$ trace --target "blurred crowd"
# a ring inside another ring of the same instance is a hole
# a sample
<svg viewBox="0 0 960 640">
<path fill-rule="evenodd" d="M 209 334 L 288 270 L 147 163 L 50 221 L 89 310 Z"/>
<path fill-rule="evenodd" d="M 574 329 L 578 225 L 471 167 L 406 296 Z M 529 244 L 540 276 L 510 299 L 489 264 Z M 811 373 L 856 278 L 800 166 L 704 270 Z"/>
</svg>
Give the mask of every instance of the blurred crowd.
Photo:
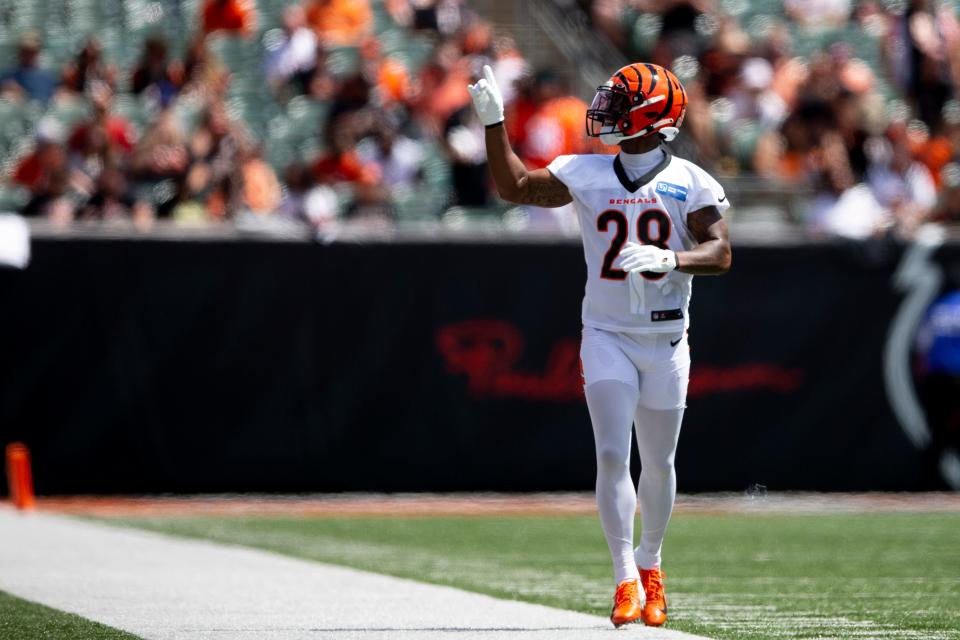
<svg viewBox="0 0 960 640">
<path fill-rule="evenodd" d="M 559 154 L 614 151 L 584 137 L 584 104 L 557 69 L 533 68 L 509 34 L 497 32 L 461 0 L 311 0 L 265 7 L 254 0 L 199 0 L 194 32 L 176 45 L 160 31 L 144 39 L 138 57 L 111 60 L 95 34 L 80 43 L 65 65 L 48 66 L 41 32 L 21 32 L 13 65 L 0 71 L 0 105 L 38 105 L 35 125 L 4 162 L 5 183 L 26 192 L 21 212 L 61 223 L 95 220 L 149 227 L 159 218 L 183 224 L 207 224 L 236 219 L 291 221 L 322 230 L 344 220 L 385 227 L 410 213 L 480 210 L 498 204 L 487 173 L 482 126 L 474 116 L 466 86 L 486 63 L 493 66 L 506 100 L 510 138 L 527 166 L 543 167 Z M 911 231 L 926 221 L 960 222 L 960 23 L 953 0 L 578 0 L 594 26 L 634 60 L 647 60 L 672 68 L 685 83 L 691 99 L 680 145 L 722 180 L 755 175 L 780 189 L 808 194 L 803 222 L 813 230 L 853 237 Z M 254 113 L 238 111 L 234 97 L 240 79 L 259 100 L 251 109 L 277 111 L 261 129 L 251 126 Z M 426 50 L 421 61 L 397 54 L 386 31 L 399 32 Z M 221 59 L 223 41 L 257 53 L 254 68 Z M 532 210 L 526 216 L 564 226 L 557 213 Z M 187 12 L 185 0 L 165 0 L 157 5 Z M 274 28 L 263 28 L 264 11 L 276 12 Z M 340 64 L 346 51 L 355 64 Z"/>
<path fill-rule="evenodd" d="M 585 103 L 570 95 L 561 77 L 531 68 L 509 36 L 499 34 L 458 0 L 388 0 L 380 6 L 391 24 L 428 46 L 427 58 L 415 69 L 385 52 L 375 30 L 373 9 L 367 0 L 308 0 L 281 8 L 280 27 L 260 34 L 255 0 L 206 0 L 199 5 L 196 30 L 182 52 L 172 51 L 169 41 L 158 35 L 145 39 L 139 58 L 125 66 L 108 63 L 96 36 L 90 36 L 62 69 L 44 65 L 44 44 L 39 32 L 25 32 L 19 39 L 16 65 L 0 72 L 1 99 L 12 103 L 40 103 L 44 110 L 32 139 L 7 164 L 9 182 L 30 192 L 21 212 L 63 223 L 79 220 L 117 221 L 147 228 L 163 217 L 184 224 L 202 224 L 246 216 L 297 221 L 321 229 L 344 219 L 375 226 L 393 224 L 399 203 L 433 198 L 440 209 L 486 207 L 494 202 L 486 167 L 482 125 L 474 116 L 466 86 L 486 63 L 494 65 L 510 106 L 512 134 L 522 157 L 532 166 L 543 166 L 557 155 L 588 150 L 582 134 Z M 304 107 L 317 131 L 308 151 L 271 163 L 269 129 L 259 140 L 231 108 L 231 87 L 236 75 L 217 55 L 217 39 L 236 40 L 240 46 L 262 39 L 261 69 L 250 70 L 271 105 Z M 430 154 L 444 156 L 443 193 L 421 189 Z M 118 100 L 133 100 L 150 114 L 138 128 L 117 108 Z M 355 55 L 357 65 L 335 70 L 329 59 L 345 51 Z M 83 113 L 75 122 L 57 116 L 63 113 Z"/>
<path fill-rule="evenodd" d="M 960 222 L 960 24 L 957 1 L 947 0 L 596 0 L 583 3 L 595 26 L 634 59 L 647 59 L 674 69 L 691 95 L 685 131 L 695 145 L 702 163 L 726 177 L 755 172 L 783 189 L 801 189 L 813 192 L 803 221 L 813 230 L 853 237 L 867 237 L 892 230 L 907 234 L 925 221 Z"/>
</svg>

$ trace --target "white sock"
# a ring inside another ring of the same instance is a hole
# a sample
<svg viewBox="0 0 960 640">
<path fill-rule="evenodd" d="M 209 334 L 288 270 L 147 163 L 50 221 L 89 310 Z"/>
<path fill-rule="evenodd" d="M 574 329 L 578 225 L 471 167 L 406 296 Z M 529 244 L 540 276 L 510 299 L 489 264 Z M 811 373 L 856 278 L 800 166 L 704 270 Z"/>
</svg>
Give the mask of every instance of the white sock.
<svg viewBox="0 0 960 640">
<path fill-rule="evenodd" d="M 630 433 L 639 396 L 639 389 L 615 380 L 604 380 L 585 386 L 585 394 L 593 426 L 595 441 L 597 465 L 596 498 L 603 531 L 611 554 L 616 585 L 626 579 L 635 579 L 639 577 L 633 553 L 633 534 L 637 497 L 629 471 L 631 439 Z"/>
<path fill-rule="evenodd" d="M 640 544 L 635 551 L 635 564 L 644 569 L 659 568 L 661 560 L 661 548 L 674 503 L 676 492 L 676 477 L 674 465 L 675 454 L 684 410 L 680 409 L 660 411 L 637 407 L 635 427 L 637 444 L 642 466 L 638 488 L 642 528 Z"/>
</svg>

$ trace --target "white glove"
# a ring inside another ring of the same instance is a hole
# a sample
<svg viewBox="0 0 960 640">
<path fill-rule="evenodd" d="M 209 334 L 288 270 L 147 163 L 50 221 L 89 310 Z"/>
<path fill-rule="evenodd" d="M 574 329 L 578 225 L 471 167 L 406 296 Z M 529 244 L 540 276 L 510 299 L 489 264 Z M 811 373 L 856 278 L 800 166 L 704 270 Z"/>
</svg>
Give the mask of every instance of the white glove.
<svg viewBox="0 0 960 640">
<path fill-rule="evenodd" d="M 491 126 L 504 121 L 504 106 L 503 99 L 492 69 L 489 65 L 484 65 L 483 70 L 484 77 L 474 84 L 467 87 L 471 95 L 475 109 L 482 123 L 486 126 Z"/>
<path fill-rule="evenodd" d="M 671 271 L 677 268 L 677 261 L 675 252 L 651 245 L 628 242 L 620 252 L 621 262 L 621 269 L 628 272 L 648 272 L 661 273 Z"/>
</svg>

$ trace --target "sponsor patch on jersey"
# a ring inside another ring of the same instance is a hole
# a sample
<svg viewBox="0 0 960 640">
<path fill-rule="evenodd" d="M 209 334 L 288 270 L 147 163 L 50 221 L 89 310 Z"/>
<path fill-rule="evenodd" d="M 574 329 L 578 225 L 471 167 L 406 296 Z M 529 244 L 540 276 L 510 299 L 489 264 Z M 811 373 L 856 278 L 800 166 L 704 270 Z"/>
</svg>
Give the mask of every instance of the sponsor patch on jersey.
<svg viewBox="0 0 960 640">
<path fill-rule="evenodd" d="M 688 189 L 684 187 L 670 183 L 664 182 L 658 182 L 656 186 L 656 191 L 664 195 L 681 201 L 685 201 L 687 197 Z"/>
</svg>

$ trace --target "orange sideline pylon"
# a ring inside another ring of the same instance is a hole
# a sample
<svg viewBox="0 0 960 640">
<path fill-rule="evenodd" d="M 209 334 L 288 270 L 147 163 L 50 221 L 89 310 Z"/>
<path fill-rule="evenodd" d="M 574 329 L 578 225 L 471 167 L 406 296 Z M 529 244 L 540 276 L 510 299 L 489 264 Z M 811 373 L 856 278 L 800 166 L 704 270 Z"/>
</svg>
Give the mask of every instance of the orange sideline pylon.
<svg viewBox="0 0 960 640">
<path fill-rule="evenodd" d="M 12 501 L 16 508 L 23 510 L 33 508 L 35 503 L 29 451 L 23 443 L 11 443 L 6 446 L 6 465 L 8 485 Z"/>
</svg>

